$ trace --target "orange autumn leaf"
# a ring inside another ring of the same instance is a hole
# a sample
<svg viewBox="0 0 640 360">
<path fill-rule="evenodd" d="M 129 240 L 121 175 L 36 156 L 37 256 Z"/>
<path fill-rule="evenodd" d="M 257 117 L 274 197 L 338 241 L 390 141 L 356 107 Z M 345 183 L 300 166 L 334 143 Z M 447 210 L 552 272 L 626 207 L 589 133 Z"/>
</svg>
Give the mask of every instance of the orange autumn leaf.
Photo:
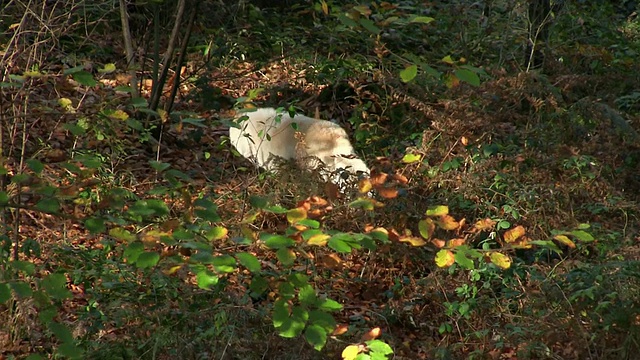
<svg viewBox="0 0 640 360">
<path fill-rule="evenodd" d="M 519 238 L 525 235 L 525 230 L 523 226 L 520 225 L 505 232 L 505 233 L 503 237 L 506 243 L 512 243 L 514 242 Z"/>
<path fill-rule="evenodd" d="M 369 331 L 362 336 L 362 340 L 365 341 L 372 340 L 377 338 L 381 335 L 381 331 L 380 327 L 375 327 L 377 328 L 374 328 Z"/>
</svg>

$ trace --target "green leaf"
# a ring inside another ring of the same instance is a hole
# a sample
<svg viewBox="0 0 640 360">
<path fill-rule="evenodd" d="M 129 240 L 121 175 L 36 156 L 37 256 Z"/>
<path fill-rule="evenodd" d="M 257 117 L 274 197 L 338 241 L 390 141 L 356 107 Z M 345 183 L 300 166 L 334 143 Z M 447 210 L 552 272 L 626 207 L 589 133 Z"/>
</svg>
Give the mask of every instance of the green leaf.
<svg viewBox="0 0 640 360">
<path fill-rule="evenodd" d="M 160 162 L 158 161 L 153 160 L 149 162 L 150 166 L 155 170 L 159 172 L 161 172 L 167 169 L 171 166 L 169 163 Z"/>
<path fill-rule="evenodd" d="M 91 87 L 97 85 L 97 81 L 93 78 L 92 74 L 86 71 L 79 71 L 74 73 L 73 72 L 72 78 L 80 84 L 82 85 Z"/>
<path fill-rule="evenodd" d="M 260 239 L 264 242 L 266 246 L 272 249 L 277 249 L 290 247 L 295 245 L 295 241 L 288 237 L 282 235 L 263 233 L 260 235 Z"/>
<path fill-rule="evenodd" d="M 138 268 L 150 268 L 156 266 L 160 259 L 160 255 L 156 252 L 141 252 L 136 260 L 136 264 Z"/>
<path fill-rule="evenodd" d="M 344 25 L 351 28 L 354 28 L 358 26 L 358 23 L 349 17 L 344 14 L 341 14 L 337 15 L 339 21 Z"/>
<path fill-rule="evenodd" d="M 272 319 L 274 327 L 277 329 L 282 326 L 289 317 L 289 306 L 285 300 L 277 300 L 274 304 L 274 310 Z"/>
<path fill-rule="evenodd" d="M 68 342 L 66 343 L 60 344 L 57 348 L 57 354 L 72 359 L 82 359 L 83 357 L 83 351 L 74 343 Z"/>
<path fill-rule="evenodd" d="M 319 326 L 324 329 L 325 332 L 329 333 L 333 331 L 336 326 L 336 322 L 332 315 L 324 311 L 316 310 L 312 310 L 309 314 L 309 318 L 308 323 L 314 325 Z"/>
<path fill-rule="evenodd" d="M 0 304 L 4 304 L 5 302 L 11 298 L 11 294 L 9 285 L 5 283 L 0 283 Z"/>
<path fill-rule="evenodd" d="M 74 123 L 67 123 L 63 125 L 63 129 L 70 131 L 72 135 L 76 136 L 80 136 L 85 134 L 86 133 L 86 129 Z"/>
<path fill-rule="evenodd" d="M 215 269 L 220 272 L 227 273 L 233 272 L 237 267 L 235 258 L 229 255 L 220 255 L 222 256 L 217 256 L 213 259 L 212 263 Z"/>
<path fill-rule="evenodd" d="M 417 154 L 405 154 L 403 158 L 402 157 L 402 162 L 408 164 L 413 163 L 418 161 L 422 158 L 421 155 Z"/>
<path fill-rule="evenodd" d="M 400 72 L 400 77 L 402 82 L 407 83 L 413 80 L 417 75 L 417 69 L 418 71 L 417 65 L 414 64 L 407 67 Z"/>
<path fill-rule="evenodd" d="M 310 307 L 316 304 L 317 298 L 316 292 L 314 288 L 310 285 L 307 285 L 299 289 L 298 298 L 301 304 L 305 305 Z"/>
<path fill-rule="evenodd" d="M 3 206 L 9 203 L 9 197 L 6 191 L 0 191 L 0 206 Z"/>
<path fill-rule="evenodd" d="M 216 285 L 219 281 L 219 276 L 204 268 L 196 274 L 197 283 L 199 288 L 207 290 Z"/>
<path fill-rule="evenodd" d="M 242 252 L 240 253 L 236 253 L 236 256 L 240 264 L 245 267 L 250 271 L 254 273 L 259 272 L 261 269 L 261 265 L 257 257 L 252 254 L 246 252 Z"/>
<path fill-rule="evenodd" d="M 373 211 L 375 208 L 375 204 L 373 199 L 367 198 L 360 198 L 349 203 L 349 207 L 356 209 L 360 208 L 367 211 Z"/>
<path fill-rule="evenodd" d="M 79 65 L 77 66 L 72 68 L 66 69 L 63 72 L 63 74 L 68 75 L 77 73 L 84 70 L 84 65 Z"/>
<path fill-rule="evenodd" d="M 66 343 L 73 343 L 74 339 L 72 334 L 68 327 L 55 321 L 49 322 L 49 329 L 61 342 Z"/>
<path fill-rule="evenodd" d="M 474 86 L 479 86 L 480 84 L 480 80 L 477 74 L 474 72 L 467 69 L 460 69 L 455 69 L 454 73 L 458 79 L 467 83 Z"/>
<path fill-rule="evenodd" d="M 137 241 L 130 243 L 125 249 L 123 255 L 127 262 L 131 263 L 135 263 L 140 255 L 144 250 L 144 246 L 141 241 Z"/>
<path fill-rule="evenodd" d="M 294 253 L 288 248 L 284 247 L 280 248 L 276 251 L 276 256 L 281 263 L 285 266 L 290 266 L 294 263 L 296 258 Z"/>
<path fill-rule="evenodd" d="M 44 360 L 44 358 L 39 354 L 31 354 L 24 359 L 27 360 Z"/>
<path fill-rule="evenodd" d="M 54 299 L 61 300 L 67 299 L 72 297 L 72 293 L 67 289 L 66 278 L 64 274 L 54 273 L 49 275 L 42 279 L 41 284 L 46 293 Z"/>
<path fill-rule="evenodd" d="M 35 272 L 35 266 L 32 262 L 17 260 L 19 261 L 14 261 L 10 262 L 10 266 L 15 269 L 19 271 L 21 271 L 28 275 L 33 275 Z"/>
<path fill-rule="evenodd" d="M 330 299 L 319 300 L 318 309 L 319 309 L 327 311 L 338 311 L 342 309 L 343 307 L 341 304 L 334 300 Z"/>
<path fill-rule="evenodd" d="M 579 240 L 585 242 L 590 242 L 595 240 L 593 236 L 590 234 L 582 230 L 573 230 L 575 231 L 571 231 L 571 234 L 577 238 Z"/>
<path fill-rule="evenodd" d="M 54 214 L 59 212 L 59 208 L 60 206 L 59 201 L 55 198 L 45 198 L 41 200 L 35 205 L 36 209 L 46 213 Z"/>
<path fill-rule="evenodd" d="M 91 234 L 95 234 L 102 233 L 106 231 L 106 227 L 104 223 L 104 220 L 100 218 L 87 218 L 84 223 L 84 224 L 86 228 Z"/>
<path fill-rule="evenodd" d="M 392 349 L 389 345 L 384 342 L 380 340 L 374 339 L 375 340 L 370 340 L 365 342 L 371 354 L 371 352 L 373 352 L 378 353 L 384 355 L 388 355 L 393 353 Z"/>
<path fill-rule="evenodd" d="M 361 246 L 353 235 L 348 234 L 344 233 L 339 233 L 332 236 L 329 240 L 327 244 L 330 248 L 338 252 L 345 253 L 350 253 L 354 248 L 360 250 Z"/>
<path fill-rule="evenodd" d="M 33 292 L 33 291 L 30 286 L 30 285 L 22 281 L 18 281 L 16 282 L 10 283 L 9 285 L 19 298 L 27 298 L 32 296 Z"/>
<path fill-rule="evenodd" d="M 249 196 L 249 203 L 250 203 L 252 207 L 256 208 L 261 209 L 265 208 L 267 206 L 268 202 L 266 198 L 254 195 Z"/>
<path fill-rule="evenodd" d="M 134 235 L 129 231 L 123 228 L 117 227 L 118 228 L 113 228 L 109 230 L 109 235 L 119 240 L 123 240 L 129 242 L 136 240 L 136 236 Z"/>
<path fill-rule="evenodd" d="M 427 216 L 439 216 L 446 215 L 450 212 L 448 206 L 444 205 L 436 205 L 434 206 L 429 206 L 425 214 Z"/>
<path fill-rule="evenodd" d="M 463 247 L 458 247 L 459 251 L 456 251 L 454 256 L 455 262 L 461 266 L 463 268 L 469 270 L 473 270 L 474 268 L 474 262 L 466 256 L 468 252 L 459 250 Z"/>
<path fill-rule="evenodd" d="M 361 18 L 359 21 L 360 25 L 361 25 L 367 30 L 372 33 L 376 35 L 380 33 L 381 31 L 375 24 L 372 20 L 365 18 Z"/>
<path fill-rule="evenodd" d="M 228 229 L 224 227 L 220 226 L 217 226 L 210 229 L 210 230 L 205 233 L 205 237 L 210 241 L 219 240 L 225 237 L 228 233 Z"/>
<path fill-rule="evenodd" d="M 29 159 L 27 160 L 26 161 L 27 165 L 34 173 L 39 174 L 44 170 L 44 166 L 39 160 L 35 159 Z"/>
<path fill-rule="evenodd" d="M 128 209 L 128 213 L 133 216 L 151 217 L 152 216 L 164 216 L 169 214 L 169 210 L 168 207 L 164 201 L 155 199 L 148 199 L 146 200 L 138 200 Z"/>
<path fill-rule="evenodd" d="M 326 343 L 327 339 L 327 333 L 322 327 L 315 325 L 309 325 L 304 332 L 304 336 L 308 343 L 313 346 L 316 350 L 320 351 Z"/>
<path fill-rule="evenodd" d="M 199 217 L 205 220 L 212 222 L 217 222 L 221 221 L 221 219 L 217 212 L 217 206 L 211 201 L 207 199 L 198 199 L 194 202 L 195 210 L 195 214 Z"/>
<path fill-rule="evenodd" d="M 303 308 L 295 305 L 292 309 L 291 316 L 286 319 L 285 320 L 278 329 L 279 335 L 286 338 L 293 338 L 299 336 L 305 328 L 306 322 L 308 318 L 308 314 L 307 310 Z"/>
<path fill-rule="evenodd" d="M 590 224 L 586 223 L 582 223 L 578 225 L 578 229 L 583 230 L 589 229 L 591 227 Z"/>
</svg>

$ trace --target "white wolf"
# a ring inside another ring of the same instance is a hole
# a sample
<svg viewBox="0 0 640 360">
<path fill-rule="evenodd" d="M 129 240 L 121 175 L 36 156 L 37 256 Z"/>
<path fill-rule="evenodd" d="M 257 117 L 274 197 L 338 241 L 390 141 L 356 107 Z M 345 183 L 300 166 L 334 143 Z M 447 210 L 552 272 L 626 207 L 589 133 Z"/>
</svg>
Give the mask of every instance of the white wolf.
<svg viewBox="0 0 640 360">
<path fill-rule="evenodd" d="M 272 108 L 263 108 L 239 114 L 235 121 L 240 128 L 232 127 L 228 130 L 231 144 L 236 148 L 239 153 L 259 166 L 268 170 L 275 170 L 278 164 L 278 158 L 295 160 L 298 165 L 305 168 L 314 169 L 319 166 L 318 160 L 322 162 L 327 173 L 322 174 L 327 181 L 329 174 L 334 174 L 333 183 L 339 183 L 342 175 L 340 170 L 345 170 L 352 174 L 362 172 L 368 175 L 370 170 L 365 163 L 357 157 L 344 129 L 337 124 L 330 121 L 316 119 L 297 114 L 292 119 L 287 112 L 280 113 Z"/>
</svg>

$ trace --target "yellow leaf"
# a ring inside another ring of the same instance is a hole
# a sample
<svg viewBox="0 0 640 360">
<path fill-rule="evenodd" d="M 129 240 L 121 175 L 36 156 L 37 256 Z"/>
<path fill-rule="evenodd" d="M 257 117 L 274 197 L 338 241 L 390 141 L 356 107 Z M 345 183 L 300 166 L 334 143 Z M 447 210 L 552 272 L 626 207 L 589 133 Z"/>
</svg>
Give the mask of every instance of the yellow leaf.
<svg viewBox="0 0 640 360">
<path fill-rule="evenodd" d="M 438 226 L 444 230 L 454 230 L 458 228 L 459 224 L 452 216 L 448 215 L 444 215 L 440 217 L 440 218 L 436 223 Z"/>
<path fill-rule="evenodd" d="M 562 244 L 563 244 L 571 248 L 576 248 L 576 247 L 575 243 L 566 236 L 564 235 L 558 235 L 554 236 L 555 241 L 556 240 Z"/>
<path fill-rule="evenodd" d="M 402 158 L 402 162 L 408 164 L 416 162 L 420 160 L 421 159 L 421 155 L 417 154 L 407 154 Z"/>
<path fill-rule="evenodd" d="M 438 216 L 447 215 L 448 213 L 448 206 L 443 205 L 439 205 L 437 206 L 433 206 L 428 208 L 426 212 L 427 217 L 428 216 Z"/>
<path fill-rule="evenodd" d="M 516 241 L 520 237 L 525 235 L 525 230 L 523 226 L 520 225 L 505 232 L 504 236 L 503 237 L 505 242 L 510 243 L 512 243 Z"/>
<path fill-rule="evenodd" d="M 292 224 L 305 219 L 307 218 L 307 212 L 304 208 L 300 207 L 299 207 L 287 211 L 287 220 Z"/>
<path fill-rule="evenodd" d="M 344 360 L 353 360 L 356 358 L 360 351 L 360 347 L 357 345 L 349 345 L 343 350 L 341 355 L 343 359 Z"/>
<path fill-rule="evenodd" d="M 449 250 L 447 250 L 443 249 L 437 252 L 435 259 L 436 265 L 440 267 L 448 267 L 452 265 L 455 261 L 454 254 Z"/>
<path fill-rule="evenodd" d="M 109 64 L 105 64 L 104 68 L 98 70 L 99 73 L 108 74 L 114 72 L 116 69 L 116 67 L 114 63 L 107 63 Z"/>
<path fill-rule="evenodd" d="M 126 121 L 129 117 L 129 116 L 125 111 L 118 109 L 109 114 L 109 117 L 116 120 Z"/>
<path fill-rule="evenodd" d="M 171 267 L 168 269 L 163 270 L 163 272 L 165 275 L 169 275 L 173 274 L 179 270 L 182 266 L 181 265 L 177 265 L 172 267 Z"/>
<path fill-rule="evenodd" d="M 224 227 L 218 226 L 213 228 L 206 233 L 206 238 L 211 241 L 214 240 L 218 240 L 223 238 L 228 234 L 228 230 Z"/>
<path fill-rule="evenodd" d="M 493 229 L 493 228 L 496 223 L 496 222 L 488 218 L 485 219 L 477 221 L 474 225 L 475 230 L 478 231 L 484 231 Z"/>
<path fill-rule="evenodd" d="M 358 183 L 358 189 L 360 193 L 365 194 L 372 190 L 372 184 L 370 179 L 368 178 L 366 178 L 361 180 Z"/>
<path fill-rule="evenodd" d="M 62 98 L 58 99 L 58 104 L 63 108 L 66 110 L 68 110 L 72 109 L 72 102 L 70 99 L 66 98 Z"/>
<path fill-rule="evenodd" d="M 418 226 L 420 234 L 424 239 L 430 239 L 433 234 L 435 230 L 435 225 L 432 219 L 428 218 L 419 221 Z"/>
<path fill-rule="evenodd" d="M 403 236 L 398 239 L 402 242 L 409 243 L 413 246 L 424 246 L 426 243 L 426 241 L 421 238 L 416 237 L 412 236 Z"/>
<path fill-rule="evenodd" d="M 307 244 L 312 245 L 321 246 L 325 246 L 327 242 L 331 237 L 330 235 L 326 234 L 317 234 L 312 236 L 307 240 Z"/>
<path fill-rule="evenodd" d="M 491 252 L 489 255 L 491 262 L 497 266 L 503 269 L 508 269 L 511 265 L 511 258 L 508 256 L 504 254 L 497 252 Z"/>
<path fill-rule="evenodd" d="M 326 1 L 325 0 L 321 0 L 321 4 L 322 12 L 326 15 L 330 14 L 329 13 L 328 5 Z"/>
</svg>

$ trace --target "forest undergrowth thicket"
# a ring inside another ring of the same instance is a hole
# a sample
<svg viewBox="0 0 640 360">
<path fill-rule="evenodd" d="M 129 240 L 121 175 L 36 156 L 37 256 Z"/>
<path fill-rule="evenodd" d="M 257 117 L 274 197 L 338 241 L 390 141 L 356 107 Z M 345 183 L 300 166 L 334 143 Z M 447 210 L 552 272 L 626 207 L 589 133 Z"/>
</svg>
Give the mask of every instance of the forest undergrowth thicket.
<svg viewBox="0 0 640 360">
<path fill-rule="evenodd" d="M 0 359 L 84 358 L 104 359 L 635 359 L 640 349 L 640 70 L 640 25 L 637 2 L 478 1 L 427 2 L 263 1 L 90 2 L 79 0 L 39 2 L 5 1 L 0 8 Z M 285 163 L 277 174 L 257 170 L 230 147 L 226 134 L 237 109 L 262 106 L 334 120 L 347 129 L 356 150 L 373 171 L 368 178 L 351 181 L 345 190 L 322 182 L 320 174 Z"/>
</svg>

